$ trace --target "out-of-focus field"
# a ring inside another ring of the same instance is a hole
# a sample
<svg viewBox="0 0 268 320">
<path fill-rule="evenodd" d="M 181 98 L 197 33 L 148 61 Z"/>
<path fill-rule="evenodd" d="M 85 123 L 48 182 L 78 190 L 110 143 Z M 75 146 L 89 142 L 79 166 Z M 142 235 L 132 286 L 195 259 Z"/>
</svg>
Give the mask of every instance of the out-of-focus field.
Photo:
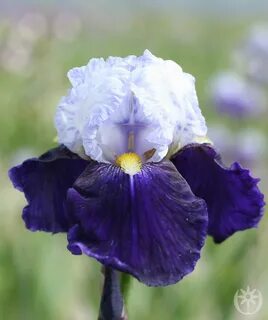
<svg viewBox="0 0 268 320">
<path fill-rule="evenodd" d="M 7 177 L 8 168 L 26 158 L 40 154 L 55 145 L 56 132 L 53 125 L 53 118 L 56 106 L 61 96 L 65 94 L 69 85 L 65 74 L 72 67 L 86 64 L 89 58 L 102 56 L 140 54 L 147 48 L 157 55 L 177 62 L 197 79 L 196 85 L 201 107 L 209 125 L 224 124 L 234 132 L 248 127 L 260 130 L 267 136 L 267 115 L 255 119 L 239 120 L 217 115 L 209 101 L 207 91 L 209 78 L 216 72 L 230 66 L 230 52 L 256 19 L 232 19 L 199 17 L 182 11 L 164 12 L 160 10 L 148 9 L 131 14 L 102 12 L 79 12 L 30 8 L 17 12 L 12 16 L 2 16 L 0 23 L 0 208 L 0 320 L 80 320 L 97 318 L 102 278 L 99 264 L 85 256 L 72 256 L 66 248 L 66 234 L 53 235 L 26 231 L 20 213 L 25 203 L 24 195 L 13 189 Z M 259 313 L 249 319 L 268 320 L 268 259 L 267 254 L 268 232 L 268 220 L 264 218 L 258 230 L 251 230 L 236 234 L 221 245 L 216 245 L 208 238 L 201 257 L 194 272 L 176 285 L 164 288 L 149 288 L 133 280 L 127 303 L 129 319 L 180 320 L 223 320 L 246 319 L 234 308 L 233 297 L 237 290 L 248 286 L 259 289 L 263 296 L 263 305 Z M 261 185 L 263 192 L 267 194 L 267 159 L 263 156 L 252 168 L 255 175 L 261 175 L 263 180 Z"/>
</svg>

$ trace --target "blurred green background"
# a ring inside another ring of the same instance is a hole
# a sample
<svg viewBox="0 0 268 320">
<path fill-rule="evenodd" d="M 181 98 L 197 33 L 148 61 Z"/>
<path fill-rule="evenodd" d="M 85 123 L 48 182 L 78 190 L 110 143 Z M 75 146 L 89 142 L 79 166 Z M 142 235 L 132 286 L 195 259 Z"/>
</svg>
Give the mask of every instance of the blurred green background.
<svg viewBox="0 0 268 320">
<path fill-rule="evenodd" d="M 65 74 L 70 68 L 86 64 L 90 57 L 115 55 L 122 56 L 133 54 L 140 55 L 147 48 L 162 58 L 175 60 L 188 72 L 195 76 L 200 105 L 209 125 L 223 125 L 235 135 L 240 129 L 251 128 L 259 130 L 267 140 L 267 112 L 262 117 L 239 120 L 217 114 L 210 102 L 208 86 L 210 78 L 219 71 L 231 67 L 232 52 L 251 26 L 267 19 L 267 5 L 263 2 L 236 1 L 231 3 L 204 1 L 175 3 L 171 1 L 122 2 L 118 1 L 69 2 L 51 1 L 46 2 L 28 1 L 11 1 L 0 5 L 0 186 L 0 320 L 88 320 L 97 318 L 102 280 L 99 263 L 85 256 L 72 256 L 66 248 L 66 234 L 54 235 L 28 232 L 20 216 L 25 200 L 22 194 L 13 189 L 7 177 L 7 169 L 28 157 L 39 155 L 55 145 L 54 138 L 57 134 L 52 123 L 56 106 L 61 96 L 66 94 L 69 84 Z M 176 285 L 164 288 L 149 288 L 133 280 L 127 303 L 129 319 L 182 320 L 268 319 L 268 259 L 267 254 L 268 232 L 268 222 L 265 216 L 258 230 L 251 230 L 236 234 L 219 246 L 208 238 L 195 271 Z M 233 297 L 237 290 L 248 286 L 259 289 L 263 296 L 263 306 L 257 314 L 246 318 L 234 308 Z M 264 154 L 251 165 L 254 175 L 262 177 L 261 189 L 267 194 L 267 157 Z"/>
</svg>

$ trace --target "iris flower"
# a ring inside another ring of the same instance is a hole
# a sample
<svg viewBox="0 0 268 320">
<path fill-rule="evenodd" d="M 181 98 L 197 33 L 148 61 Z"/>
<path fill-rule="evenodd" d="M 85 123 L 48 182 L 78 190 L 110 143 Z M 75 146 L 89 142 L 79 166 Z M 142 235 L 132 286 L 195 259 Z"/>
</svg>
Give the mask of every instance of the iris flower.
<svg viewBox="0 0 268 320">
<path fill-rule="evenodd" d="M 243 118 L 260 116 L 264 112 L 265 108 L 265 96 L 263 90 L 258 86 L 244 78 L 237 73 L 228 71 L 222 72 L 212 79 L 211 88 L 211 95 L 212 101 L 216 109 L 219 113 L 226 114 L 234 118 Z"/>
<path fill-rule="evenodd" d="M 250 28 L 249 32 L 242 40 L 235 53 L 235 61 L 238 68 L 249 77 L 252 81 L 262 85 L 267 86 L 268 84 L 268 24 L 257 24 Z"/>
<path fill-rule="evenodd" d="M 86 66 L 70 70 L 68 74 L 72 87 L 58 105 L 55 118 L 55 124 L 58 134 L 59 146 L 47 152 L 38 158 L 32 158 L 11 169 L 9 173 L 14 186 L 25 194 L 28 204 L 23 210 L 23 219 L 27 228 L 32 231 L 42 231 L 54 233 L 67 232 L 68 248 L 75 255 L 84 254 L 97 260 L 106 267 L 130 274 L 148 286 L 163 286 L 175 283 L 194 270 L 207 235 L 211 235 L 218 244 L 236 232 L 257 226 L 262 216 L 264 203 L 263 196 L 257 185 L 259 179 L 253 179 L 248 171 L 235 162 L 230 168 L 225 166 L 206 135 L 207 131 L 205 120 L 201 113 L 196 95 L 194 78 L 174 62 L 155 57 L 147 49 L 142 56 L 110 57 L 106 60 L 92 58 Z"/>
</svg>

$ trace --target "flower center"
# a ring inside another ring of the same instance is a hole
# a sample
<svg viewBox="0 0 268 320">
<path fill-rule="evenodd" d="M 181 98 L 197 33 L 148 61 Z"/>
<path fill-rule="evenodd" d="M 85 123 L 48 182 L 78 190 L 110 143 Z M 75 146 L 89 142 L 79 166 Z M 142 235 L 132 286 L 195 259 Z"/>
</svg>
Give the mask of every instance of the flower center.
<svg viewBox="0 0 268 320">
<path fill-rule="evenodd" d="M 120 155 L 116 158 L 116 165 L 117 165 L 126 173 L 130 175 L 134 175 L 141 171 L 142 165 L 142 161 L 139 155 L 133 152 L 127 152 L 129 153 L 124 153 Z"/>
</svg>

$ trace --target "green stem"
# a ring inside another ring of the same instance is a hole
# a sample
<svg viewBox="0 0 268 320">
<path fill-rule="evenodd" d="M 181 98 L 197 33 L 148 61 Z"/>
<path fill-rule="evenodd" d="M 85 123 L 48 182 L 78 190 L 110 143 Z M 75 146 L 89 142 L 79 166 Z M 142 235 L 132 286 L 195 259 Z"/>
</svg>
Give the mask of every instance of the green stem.
<svg viewBox="0 0 268 320">
<path fill-rule="evenodd" d="M 125 305 L 126 304 L 128 299 L 129 291 L 131 284 L 131 277 L 130 275 L 125 273 L 121 273 L 121 291 L 125 301 Z"/>
</svg>

